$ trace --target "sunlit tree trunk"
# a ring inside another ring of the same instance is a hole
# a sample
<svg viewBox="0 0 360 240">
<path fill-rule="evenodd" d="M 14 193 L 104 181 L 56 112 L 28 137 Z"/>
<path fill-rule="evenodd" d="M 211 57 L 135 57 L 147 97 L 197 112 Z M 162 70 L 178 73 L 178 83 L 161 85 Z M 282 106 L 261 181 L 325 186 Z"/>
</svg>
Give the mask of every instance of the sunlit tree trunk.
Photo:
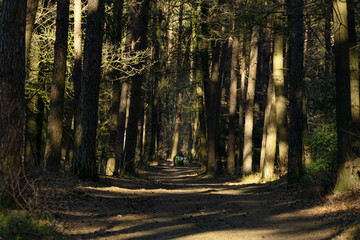
<svg viewBox="0 0 360 240">
<path fill-rule="evenodd" d="M 268 86 L 267 95 L 267 108 L 268 118 L 266 122 L 267 126 L 266 127 L 265 151 L 263 163 L 263 167 L 261 169 L 261 177 L 266 180 L 271 180 L 273 176 L 274 170 L 275 161 L 276 153 L 277 132 L 276 117 L 276 110 L 277 112 L 276 104 L 275 87 L 274 81 L 272 77 L 270 77 Z M 276 53 L 276 49 L 274 49 L 274 59 Z M 274 71 L 275 73 L 275 68 Z"/>
<path fill-rule="evenodd" d="M 106 175 L 113 175 L 116 171 L 116 166 L 119 164 L 116 164 L 116 142 L 118 126 L 119 110 L 121 91 L 121 83 L 119 79 L 120 75 L 119 71 L 114 71 L 112 75 L 114 79 L 113 84 L 113 90 L 111 110 L 110 126 L 109 147 L 109 154 L 108 152 L 109 157 L 107 160 L 106 170 L 105 171 Z M 123 20 L 122 22 L 123 14 L 123 9 L 124 1 L 122 0 L 117 1 L 117 7 L 115 11 L 116 21 L 116 34 L 115 43 L 120 47 L 122 36 L 122 30 Z"/>
<path fill-rule="evenodd" d="M 248 175 L 252 173 L 253 151 L 253 124 L 254 124 L 253 120 L 255 89 L 255 85 L 256 79 L 258 50 L 259 34 L 259 26 L 253 25 L 252 29 L 250 57 L 249 76 L 247 90 L 246 98 L 245 117 L 244 133 L 243 168 L 243 175 Z"/>
<path fill-rule="evenodd" d="M 24 89 L 25 77 L 25 35 L 26 1 L 22 0 L 4 0 L 2 4 L 0 20 L 0 44 L 1 48 L 0 61 L 0 87 L 1 91 L 0 98 L 0 187 L 1 185 L 0 196 L 1 200 L 10 196 L 17 197 L 19 182 L 20 164 L 22 159 L 24 112 L 24 101 L 25 93 Z M 10 201 L 10 199 L 4 199 Z"/>
<path fill-rule="evenodd" d="M 83 69 L 81 83 L 81 135 L 80 148 L 78 152 L 79 156 L 77 157 L 74 170 L 79 177 L 85 179 L 97 180 L 98 178 L 96 163 L 96 133 L 98 112 L 99 90 L 101 75 L 101 65 L 102 39 L 104 28 L 104 0 L 88 0 L 88 8 L 86 32 L 84 51 Z"/>
<path fill-rule="evenodd" d="M 268 23 L 266 28 L 264 28 L 263 44 L 263 48 L 262 77 L 264 78 L 263 82 L 267 82 L 270 83 L 269 75 L 270 73 L 270 49 L 271 43 L 270 45 L 271 37 L 271 24 L 272 26 L 271 18 L 269 15 L 267 18 Z M 264 113 L 264 121 L 262 139 L 261 145 L 260 160 L 260 171 L 262 174 L 265 158 L 266 145 L 267 133 L 267 129 L 269 122 L 269 118 L 271 106 L 271 99 L 269 99 L 269 86 L 267 89 L 267 96 L 266 105 Z M 270 92 L 273 93 L 275 92 Z"/>
<path fill-rule="evenodd" d="M 182 74 L 183 76 L 182 69 L 182 62 L 183 56 L 181 49 L 182 49 L 183 39 L 183 15 L 184 5 L 185 4 L 181 3 L 179 13 L 179 17 L 178 21 L 179 25 L 178 34 L 177 52 L 176 56 L 177 70 L 176 83 L 178 94 L 177 92 L 176 108 L 175 119 L 174 130 L 172 140 L 172 148 L 171 155 L 170 159 L 172 160 L 176 155 L 178 151 L 179 137 L 179 130 L 181 122 L 182 105 L 183 99 L 183 95 L 181 87 L 183 79 Z"/>
<path fill-rule="evenodd" d="M 360 112 L 359 81 L 359 53 L 357 44 L 356 23 L 356 5 L 355 0 L 348 0 L 348 16 L 349 38 L 349 59 L 350 73 L 351 101 L 351 105 L 352 121 L 355 132 L 360 132 Z"/>
<path fill-rule="evenodd" d="M 81 28 L 82 20 L 82 0 L 74 0 L 74 65 L 73 69 L 72 76 L 74 87 L 74 98 L 73 102 L 74 106 L 73 112 L 74 116 L 74 127 L 73 131 L 74 137 L 74 157 L 76 158 L 79 153 L 77 152 L 79 149 L 81 138 L 80 139 L 81 133 L 81 110 L 80 105 L 81 83 L 82 61 L 82 26 Z M 76 162 L 73 157 L 72 165 L 74 170 L 74 163 Z"/>
<path fill-rule="evenodd" d="M 236 31 L 233 37 L 232 47 L 231 66 L 230 92 L 229 107 L 229 124 L 228 147 L 227 171 L 228 175 L 235 175 L 236 171 L 235 170 L 235 151 L 236 137 L 235 122 L 236 118 L 237 100 L 237 84 L 238 80 L 239 56 L 239 38 Z"/>
<path fill-rule="evenodd" d="M 200 143 L 200 155 L 201 169 L 204 173 L 207 169 L 207 145 L 206 128 L 205 105 L 205 97 L 204 90 L 206 83 L 209 79 L 209 66 L 208 45 L 208 41 L 204 38 L 208 35 L 207 29 L 207 25 L 205 21 L 202 21 L 200 28 L 200 33 L 197 34 L 197 38 L 195 55 L 195 80 L 197 84 L 196 87 L 197 104 L 199 117 Z M 201 6 L 201 13 L 202 19 L 206 19 L 208 15 L 208 7 L 205 1 Z"/>
<path fill-rule="evenodd" d="M 350 85 L 349 47 L 348 14 L 347 1 L 333 0 L 333 18 L 334 24 L 333 28 L 334 34 L 335 71 L 336 79 L 336 119 L 337 123 L 338 157 L 338 162 L 339 166 L 338 171 L 337 182 L 335 187 L 335 191 L 342 191 L 353 188 L 359 181 L 358 173 L 352 169 L 352 161 L 351 138 L 352 127 L 351 110 Z"/>
<path fill-rule="evenodd" d="M 44 170 L 59 170 L 61 155 L 61 150 L 64 110 L 64 94 L 65 90 L 66 68 L 67 51 L 69 18 L 69 0 L 57 0 L 57 7 L 56 32 L 54 64 L 52 84 L 51 85 L 50 108 L 48 119 L 46 145 L 44 160 Z"/>
<path fill-rule="evenodd" d="M 243 158 L 244 136 L 244 108 L 246 97 L 246 66 L 246 52 L 247 36 L 247 32 L 243 33 L 242 46 L 241 55 L 240 60 L 241 58 L 240 69 L 240 76 L 241 74 L 240 83 L 239 105 L 239 138 L 238 143 L 239 141 L 238 152 L 238 157 L 237 168 L 239 169 L 242 164 Z"/>
<path fill-rule="evenodd" d="M 284 69 L 283 61 L 284 61 L 283 47 L 284 45 L 284 36 L 280 34 L 276 34 L 274 41 L 274 53 L 273 64 L 274 68 L 273 77 L 275 86 L 276 104 L 276 113 L 277 131 L 277 135 L 279 151 L 279 157 L 280 169 L 283 174 L 287 168 L 288 156 L 288 135 L 287 112 L 286 99 L 285 92 Z"/>
<path fill-rule="evenodd" d="M 288 174 L 288 181 L 293 182 L 299 180 L 303 173 L 302 165 L 303 143 L 303 122 L 304 118 L 303 113 L 303 78 L 304 72 L 303 65 L 304 43 L 303 9 L 304 5 L 303 0 L 287 0 L 287 10 L 290 34 L 288 66 L 289 72 L 289 85 L 290 89 L 289 94 L 290 115 L 289 132 L 289 151 Z"/>
<path fill-rule="evenodd" d="M 27 0 L 26 19 L 25 39 L 25 61 L 27 61 L 30 50 L 31 42 L 33 27 L 35 20 L 36 15 L 38 7 L 38 0 Z"/>
<path fill-rule="evenodd" d="M 138 73 L 131 77 L 132 86 L 131 89 L 131 97 L 129 109 L 129 117 L 127 127 L 126 141 L 125 145 L 124 166 L 124 172 L 132 175 L 135 174 L 135 165 L 134 165 L 137 135 L 139 114 L 142 110 L 140 104 L 142 92 L 141 89 L 142 83 L 145 77 L 144 74 Z M 130 6 L 129 12 L 129 16 L 127 28 L 127 32 L 128 36 L 132 34 L 132 44 L 134 47 L 133 51 L 142 51 L 146 49 L 147 45 L 147 41 L 146 37 L 148 24 L 148 16 L 149 0 L 142 1 L 138 0 L 133 0 Z M 135 68 L 141 70 L 143 63 L 139 63 Z"/>
</svg>

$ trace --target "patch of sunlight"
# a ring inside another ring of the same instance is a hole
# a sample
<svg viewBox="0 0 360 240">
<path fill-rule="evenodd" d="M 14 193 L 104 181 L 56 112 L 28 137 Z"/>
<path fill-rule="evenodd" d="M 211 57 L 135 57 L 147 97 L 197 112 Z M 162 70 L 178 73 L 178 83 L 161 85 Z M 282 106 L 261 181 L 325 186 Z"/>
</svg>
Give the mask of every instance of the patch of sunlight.
<svg viewBox="0 0 360 240">
<path fill-rule="evenodd" d="M 151 237 L 152 235 L 156 235 L 161 234 L 168 232 L 183 231 L 187 229 L 191 229 L 197 227 L 193 224 L 189 223 L 185 224 L 180 224 L 176 225 L 166 226 L 161 227 L 148 230 L 140 230 L 136 232 L 136 238 L 140 238 Z M 132 234 L 122 234 L 122 239 L 127 239 L 127 235 L 132 236 Z"/>
<path fill-rule="evenodd" d="M 193 234 L 176 238 L 172 238 L 175 240 L 186 240 L 190 239 L 205 240 L 219 240 L 217 239 L 235 240 L 243 239 L 250 240 L 256 240 L 265 238 L 265 236 L 270 237 L 268 236 L 274 235 L 276 234 L 276 230 L 270 229 L 236 229 L 232 230 L 226 229 L 228 230 L 214 231 L 210 231 Z"/>
<path fill-rule="evenodd" d="M 146 188 L 138 189 L 132 189 L 116 187 L 112 186 L 113 187 L 78 187 L 78 189 L 89 190 L 97 191 L 100 192 L 117 193 L 136 194 L 143 195 L 150 194 L 148 195 L 157 194 L 161 194 L 165 193 L 170 194 L 190 194 L 198 191 L 196 190 L 198 189 L 165 189 L 161 188 L 155 189 L 144 189 Z M 99 196 L 104 197 L 104 196 L 100 194 L 96 196 Z M 107 195 L 106 196 L 106 197 L 111 198 L 111 196 Z"/>
</svg>

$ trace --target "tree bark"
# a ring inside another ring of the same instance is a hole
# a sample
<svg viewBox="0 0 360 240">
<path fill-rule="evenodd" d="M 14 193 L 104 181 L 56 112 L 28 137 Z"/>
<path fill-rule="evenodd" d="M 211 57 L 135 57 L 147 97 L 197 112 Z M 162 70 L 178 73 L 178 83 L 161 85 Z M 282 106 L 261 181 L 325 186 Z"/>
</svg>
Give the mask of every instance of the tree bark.
<svg viewBox="0 0 360 240">
<path fill-rule="evenodd" d="M 355 20 L 356 12 L 356 4 L 354 0 L 348 0 L 348 16 L 349 38 L 349 60 L 350 70 L 351 104 L 352 121 L 354 129 L 358 134 L 360 131 L 360 108 L 359 85 L 359 57 L 357 44 L 356 25 L 356 18 Z"/>
<path fill-rule="evenodd" d="M 238 160 L 237 164 L 239 169 L 242 164 L 243 157 L 244 137 L 244 107 L 246 99 L 246 88 L 247 84 L 246 77 L 246 50 L 247 34 L 243 32 L 242 46 L 241 55 L 240 60 L 241 58 L 240 69 L 240 76 L 241 74 L 240 83 L 239 105 L 239 138 L 238 143 L 239 141 L 238 152 Z"/>
<path fill-rule="evenodd" d="M 242 170 L 243 175 L 248 175 L 252 173 L 253 151 L 253 120 L 255 89 L 256 76 L 257 68 L 258 47 L 259 35 L 259 26 L 254 25 L 252 29 L 250 58 L 249 76 L 248 83 L 246 99 L 245 117 L 244 134 L 243 162 L 243 172 Z"/>
<path fill-rule="evenodd" d="M 44 170 L 59 170 L 61 158 L 61 149 L 63 125 L 64 109 L 64 97 L 65 87 L 66 71 L 67 49 L 69 18 L 69 0 L 57 0 L 57 7 L 56 32 L 55 50 L 53 76 L 51 87 L 50 105 L 50 109 L 48 117 L 47 133 L 45 154 L 44 161 Z"/>
<path fill-rule="evenodd" d="M 101 75 L 101 65 L 102 39 L 104 28 L 104 18 L 105 0 L 88 0 L 88 12 L 84 52 L 83 69 L 81 83 L 81 128 L 80 126 L 81 136 L 80 147 L 74 168 L 75 172 L 80 178 L 85 179 L 97 180 L 98 178 L 96 162 L 96 133 L 98 113 L 99 90 Z"/>
<path fill-rule="evenodd" d="M 239 78 L 238 74 L 239 62 L 239 38 L 237 35 L 236 30 L 233 37 L 232 48 L 231 67 L 230 88 L 229 111 L 229 124 L 228 147 L 227 171 L 227 173 L 232 176 L 236 174 L 235 163 L 235 155 L 236 137 L 235 122 L 236 118 L 237 100 L 237 83 Z"/>
<path fill-rule="evenodd" d="M 137 73 L 135 76 L 131 77 L 132 86 L 131 89 L 131 97 L 129 109 L 129 117 L 128 121 L 127 128 L 125 151 L 125 161 L 124 172 L 133 175 L 135 174 L 135 167 L 134 162 L 136 146 L 136 139 L 138 127 L 139 112 L 144 110 L 140 108 L 141 95 L 142 97 L 141 89 L 142 83 L 145 77 L 143 74 Z M 131 35 L 132 43 L 134 47 L 133 51 L 141 51 L 146 49 L 147 45 L 147 39 L 146 39 L 148 20 L 148 16 L 149 0 L 142 1 L 140 0 L 133 0 L 130 6 L 129 12 L 128 27 L 127 25 L 128 37 Z M 143 64 L 143 63 L 139 63 L 135 68 L 140 70 Z"/>
<path fill-rule="evenodd" d="M 112 72 L 113 80 L 113 90 L 112 99 L 111 114 L 110 125 L 109 148 L 109 154 L 108 152 L 109 157 L 107 160 L 106 171 L 106 175 L 111 175 L 116 174 L 116 166 L 118 165 L 116 162 L 116 142 L 118 126 L 119 111 L 121 92 L 121 83 L 119 79 L 120 75 L 119 71 Z M 123 20 L 122 22 L 123 14 L 123 9 L 124 1 L 120 0 L 117 3 L 116 14 L 115 12 L 117 24 L 116 22 L 116 34 L 115 43 L 120 47 L 122 36 L 122 28 Z"/>
<path fill-rule="evenodd" d="M 289 131 L 290 135 L 288 171 L 288 181 L 293 182 L 298 181 L 303 175 L 302 161 L 303 147 L 303 102 L 303 78 L 304 72 L 303 65 L 304 43 L 303 9 L 304 5 L 303 0 L 287 0 L 287 10 L 290 34 L 288 67 L 289 71 L 289 83 L 290 89 L 289 93 L 290 113 L 290 118 Z"/>
<path fill-rule="evenodd" d="M 173 159 L 176 155 L 178 151 L 179 137 L 179 130 L 181 122 L 182 106 L 183 99 L 183 95 L 181 87 L 183 79 L 182 74 L 182 62 L 183 56 L 182 52 L 183 36 L 183 25 L 182 27 L 183 21 L 183 15 L 184 5 L 185 4 L 181 3 L 179 12 L 179 16 L 178 23 L 179 21 L 178 38 L 176 62 L 177 68 L 176 85 L 178 93 L 177 94 L 176 111 L 175 116 L 175 120 L 173 136 L 172 141 L 172 148 L 171 155 L 170 159 L 173 160 Z"/>
<path fill-rule="evenodd" d="M 262 179 L 269 181 L 273 178 L 274 169 L 276 153 L 276 147 L 277 131 L 276 118 L 277 110 L 276 106 L 275 85 L 272 76 L 269 80 L 267 95 L 267 101 L 268 101 L 267 105 L 268 111 L 267 110 L 268 115 L 267 126 L 266 128 L 265 151 L 263 163 L 263 168 L 261 168 L 261 175 Z M 275 68 L 274 71 L 275 73 Z"/>
<path fill-rule="evenodd" d="M 338 171 L 337 182 L 335 187 L 335 191 L 342 191 L 350 189 L 354 187 L 358 181 L 355 176 L 348 171 L 349 169 L 348 163 L 351 163 L 352 158 L 351 139 L 352 126 L 351 109 L 350 84 L 349 48 L 348 16 L 347 3 L 346 1 L 337 0 L 333 0 L 334 42 L 335 64 L 336 86 L 336 111 L 338 151 L 338 162 L 339 166 Z"/>
<path fill-rule="evenodd" d="M 74 116 L 74 127 L 73 131 L 74 137 L 74 156 L 72 160 L 72 165 L 74 170 L 76 160 L 75 159 L 78 155 L 78 151 L 80 146 L 81 136 L 80 131 L 81 133 L 81 106 L 80 108 L 81 102 L 80 98 L 81 92 L 81 82 L 82 64 L 81 59 L 82 61 L 82 26 L 81 28 L 82 20 L 82 0 L 74 0 L 74 66 L 72 76 L 74 87 L 74 98 L 73 102 L 74 106 L 73 112 Z"/>
<path fill-rule="evenodd" d="M 275 86 L 276 104 L 276 109 L 277 135 L 279 151 L 279 164 L 280 170 L 283 174 L 287 170 L 288 155 L 288 135 L 287 112 L 286 99 L 285 92 L 284 71 L 284 67 L 283 63 L 284 59 L 283 49 L 284 43 L 284 36 L 280 34 L 275 36 L 274 43 L 274 48 L 273 69 L 274 67 L 273 77 Z"/>
<path fill-rule="evenodd" d="M 27 61 L 30 50 L 32 34 L 33 27 L 35 20 L 36 15 L 38 7 L 38 0 L 27 0 L 26 19 L 25 39 L 25 61 Z"/>
<path fill-rule="evenodd" d="M 0 188 L 0 200 L 11 196 L 17 198 L 19 182 L 20 164 L 22 160 L 23 144 L 24 105 L 25 89 L 24 91 L 25 75 L 25 41 L 26 1 L 22 0 L 4 0 L 1 11 L 0 22 L 0 87 L 1 91 L 0 98 Z M 13 202 L 9 197 L 8 201 Z"/>
</svg>

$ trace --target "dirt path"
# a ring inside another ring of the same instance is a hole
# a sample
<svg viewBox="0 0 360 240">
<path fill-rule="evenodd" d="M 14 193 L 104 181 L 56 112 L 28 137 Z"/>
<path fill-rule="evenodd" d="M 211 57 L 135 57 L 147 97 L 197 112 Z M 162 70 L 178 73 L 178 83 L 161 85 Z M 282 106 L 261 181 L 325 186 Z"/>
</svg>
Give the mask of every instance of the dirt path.
<svg viewBox="0 0 360 240">
<path fill-rule="evenodd" d="M 196 175 L 198 168 L 190 166 L 180 167 L 172 167 L 169 162 L 162 162 L 160 166 L 152 167 L 145 172 L 149 180 L 106 178 L 100 183 L 95 184 L 91 183 L 78 185 L 76 189 L 69 192 L 63 198 L 64 206 L 56 205 L 57 209 L 52 211 L 58 221 L 62 223 L 64 234 L 73 239 L 215 239 L 309 239 L 331 239 L 336 233 L 336 227 L 339 223 L 337 218 L 330 218 L 320 212 L 315 208 L 311 208 L 303 201 L 283 192 L 286 185 L 256 184 L 244 184 L 204 178 Z"/>
</svg>

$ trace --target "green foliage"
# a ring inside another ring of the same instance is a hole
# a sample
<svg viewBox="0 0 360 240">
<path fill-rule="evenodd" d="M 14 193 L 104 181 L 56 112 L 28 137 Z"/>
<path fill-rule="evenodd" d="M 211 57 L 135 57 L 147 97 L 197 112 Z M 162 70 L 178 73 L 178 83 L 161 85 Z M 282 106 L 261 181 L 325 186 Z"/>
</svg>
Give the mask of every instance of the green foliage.
<svg viewBox="0 0 360 240">
<path fill-rule="evenodd" d="M 22 214 L 14 214 L 0 213 L 0 239 L 16 240 L 29 239 L 64 239 L 55 229 L 54 220 L 52 216 L 48 214 L 43 214 L 38 217 L 33 217 Z"/>
<path fill-rule="evenodd" d="M 311 151 L 313 161 L 308 167 L 308 169 L 316 172 L 321 171 L 325 171 L 333 173 L 336 172 L 338 166 L 337 161 L 337 138 L 336 127 L 334 123 L 328 124 L 323 124 L 317 128 L 315 130 L 310 136 L 309 140 L 309 144 Z"/>
</svg>

